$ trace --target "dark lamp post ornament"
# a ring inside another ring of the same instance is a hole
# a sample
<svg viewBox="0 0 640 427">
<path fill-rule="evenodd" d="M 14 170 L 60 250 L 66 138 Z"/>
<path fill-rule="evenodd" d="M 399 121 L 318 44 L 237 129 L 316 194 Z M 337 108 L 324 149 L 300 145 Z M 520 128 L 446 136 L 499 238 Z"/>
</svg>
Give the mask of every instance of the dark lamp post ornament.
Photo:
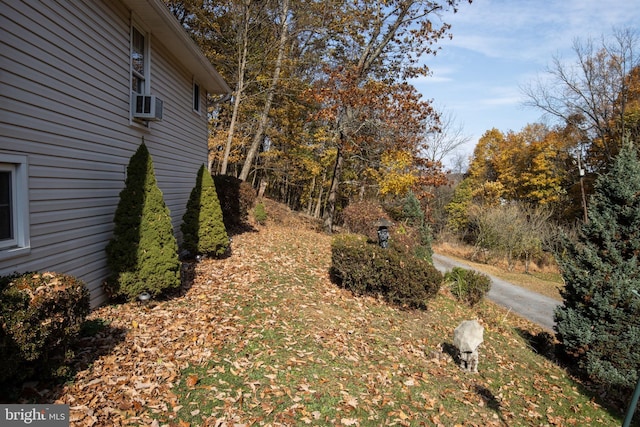
<svg viewBox="0 0 640 427">
<path fill-rule="evenodd" d="M 381 218 L 376 222 L 378 238 L 378 243 L 381 248 L 388 248 L 389 232 L 389 227 L 393 224 L 385 218 Z"/>
</svg>

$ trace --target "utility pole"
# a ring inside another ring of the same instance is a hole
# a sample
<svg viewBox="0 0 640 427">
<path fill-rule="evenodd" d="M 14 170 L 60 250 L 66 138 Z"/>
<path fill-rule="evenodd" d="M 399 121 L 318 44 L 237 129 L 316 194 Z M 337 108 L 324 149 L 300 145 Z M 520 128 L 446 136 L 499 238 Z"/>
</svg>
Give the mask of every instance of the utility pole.
<svg viewBox="0 0 640 427">
<path fill-rule="evenodd" d="M 587 206 L 584 185 L 584 180 L 585 170 L 582 166 L 581 157 L 581 153 L 579 150 L 578 155 L 578 167 L 579 171 L 580 183 L 582 199 L 582 204 L 584 216 L 584 222 L 588 224 L 588 219 Z"/>
</svg>

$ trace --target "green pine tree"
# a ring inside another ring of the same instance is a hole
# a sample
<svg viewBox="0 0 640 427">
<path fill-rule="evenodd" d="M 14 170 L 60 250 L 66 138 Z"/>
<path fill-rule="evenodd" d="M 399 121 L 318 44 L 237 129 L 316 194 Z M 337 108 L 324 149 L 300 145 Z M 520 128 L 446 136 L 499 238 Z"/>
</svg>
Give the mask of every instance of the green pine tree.
<svg viewBox="0 0 640 427">
<path fill-rule="evenodd" d="M 228 250 L 229 240 L 224 223 L 222 211 L 215 186 L 212 178 L 203 164 L 198 171 L 196 184 L 191 193 L 188 201 L 181 228 L 183 235 L 183 247 L 193 255 L 200 254 L 211 256 L 221 256 Z"/>
<path fill-rule="evenodd" d="M 609 173 L 598 178 L 588 209 L 589 222 L 582 225 L 577 241 L 564 240 L 558 258 L 565 284 L 562 294 L 564 304 L 557 309 L 555 315 L 556 331 L 565 351 L 590 378 L 606 390 L 627 393 L 632 390 L 636 382 L 640 365 L 640 300 L 631 291 L 640 287 L 640 166 L 635 149 L 627 144 L 617 157 Z"/>
<path fill-rule="evenodd" d="M 403 204 L 403 216 L 409 225 L 416 228 L 419 234 L 419 244 L 415 249 L 415 256 L 432 263 L 432 258 L 433 252 L 432 247 L 433 239 L 431 227 L 427 222 L 419 200 L 417 198 L 413 192 L 409 192 Z"/>
<path fill-rule="evenodd" d="M 166 290 L 179 287 L 181 283 L 177 243 L 173 231 L 170 215 L 155 177 L 152 158 L 143 142 L 128 163 L 125 187 L 120 194 L 120 200 L 114 218 L 114 234 L 106 248 L 108 266 L 111 274 L 105 285 L 108 294 L 115 298 L 122 297 L 132 300 L 145 291 L 154 296 L 160 294 Z"/>
<path fill-rule="evenodd" d="M 403 216 L 410 226 L 421 226 L 424 221 L 424 214 L 421 207 L 420 202 L 411 190 L 404 201 L 403 208 Z"/>
</svg>

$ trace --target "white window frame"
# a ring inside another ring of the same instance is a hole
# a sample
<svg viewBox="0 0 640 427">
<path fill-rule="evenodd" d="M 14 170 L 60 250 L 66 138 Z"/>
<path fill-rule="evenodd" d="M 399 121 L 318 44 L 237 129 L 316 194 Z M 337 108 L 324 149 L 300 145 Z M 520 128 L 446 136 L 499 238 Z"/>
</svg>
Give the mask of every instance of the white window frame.
<svg viewBox="0 0 640 427">
<path fill-rule="evenodd" d="M 129 57 L 130 65 L 129 80 L 130 102 L 130 123 L 143 126 L 148 128 L 148 122 L 134 118 L 134 112 L 135 98 L 136 94 L 142 94 L 146 95 L 150 94 L 150 86 L 151 75 L 150 71 L 151 59 L 150 33 L 142 26 L 138 23 L 134 16 L 132 15 L 129 34 Z M 135 92 L 133 86 L 133 76 L 137 73 L 134 69 L 133 56 L 133 52 L 134 30 L 140 33 L 144 38 L 144 48 L 143 57 L 144 74 L 142 77 L 144 80 L 144 86 L 142 92 Z"/>
<path fill-rule="evenodd" d="M 28 159 L 26 155 L 7 154 L 0 152 L 0 170 L 11 173 L 11 195 L 12 221 L 11 225 L 13 232 L 13 239 L 0 240 L 0 260 L 27 254 L 30 252 L 29 217 L 28 184 Z"/>
</svg>

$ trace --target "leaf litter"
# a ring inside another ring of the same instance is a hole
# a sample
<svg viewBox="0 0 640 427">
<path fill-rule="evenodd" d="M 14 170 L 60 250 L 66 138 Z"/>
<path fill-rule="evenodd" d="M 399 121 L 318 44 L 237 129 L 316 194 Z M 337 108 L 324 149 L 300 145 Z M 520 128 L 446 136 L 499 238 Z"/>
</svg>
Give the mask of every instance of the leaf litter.
<svg viewBox="0 0 640 427">
<path fill-rule="evenodd" d="M 181 296 L 146 306 L 135 303 L 99 307 L 89 316 L 109 323 L 111 329 L 124 331 L 117 341 L 106 333 L 83 339 L 84 355 L 95 353 L 91 363 L 79 371 L 73 381 L 58 388 L 37 390 L 41 400 L 71 405 L 71 426 L 242 426 L 255 425 L 278 426 L 311 425 L 361 426 L 398 425 L 472 426 L 537 425 L 619 425 L 619 420 L 604 410 L 559 368 L 541 356 L 535 355 L 515 330 L 538 332 L 535 326 L 486 302 L 473 309 L 459 305 L 443 290 L 425 311 L 401 310 L 373 297 L 356 297 L 329 281 L 330 237 L 297 224 L 274 224 L 234 237 L 232 257 L 220 260 L 205 260 L 196 265 L 193 283 Z M 485 327 L 485 342 L 481 349 L 479 374 L 469 375 L 458 369 L 450 349 L 453 328 L 466 318 L 481 318 Z"/>
</svg>

